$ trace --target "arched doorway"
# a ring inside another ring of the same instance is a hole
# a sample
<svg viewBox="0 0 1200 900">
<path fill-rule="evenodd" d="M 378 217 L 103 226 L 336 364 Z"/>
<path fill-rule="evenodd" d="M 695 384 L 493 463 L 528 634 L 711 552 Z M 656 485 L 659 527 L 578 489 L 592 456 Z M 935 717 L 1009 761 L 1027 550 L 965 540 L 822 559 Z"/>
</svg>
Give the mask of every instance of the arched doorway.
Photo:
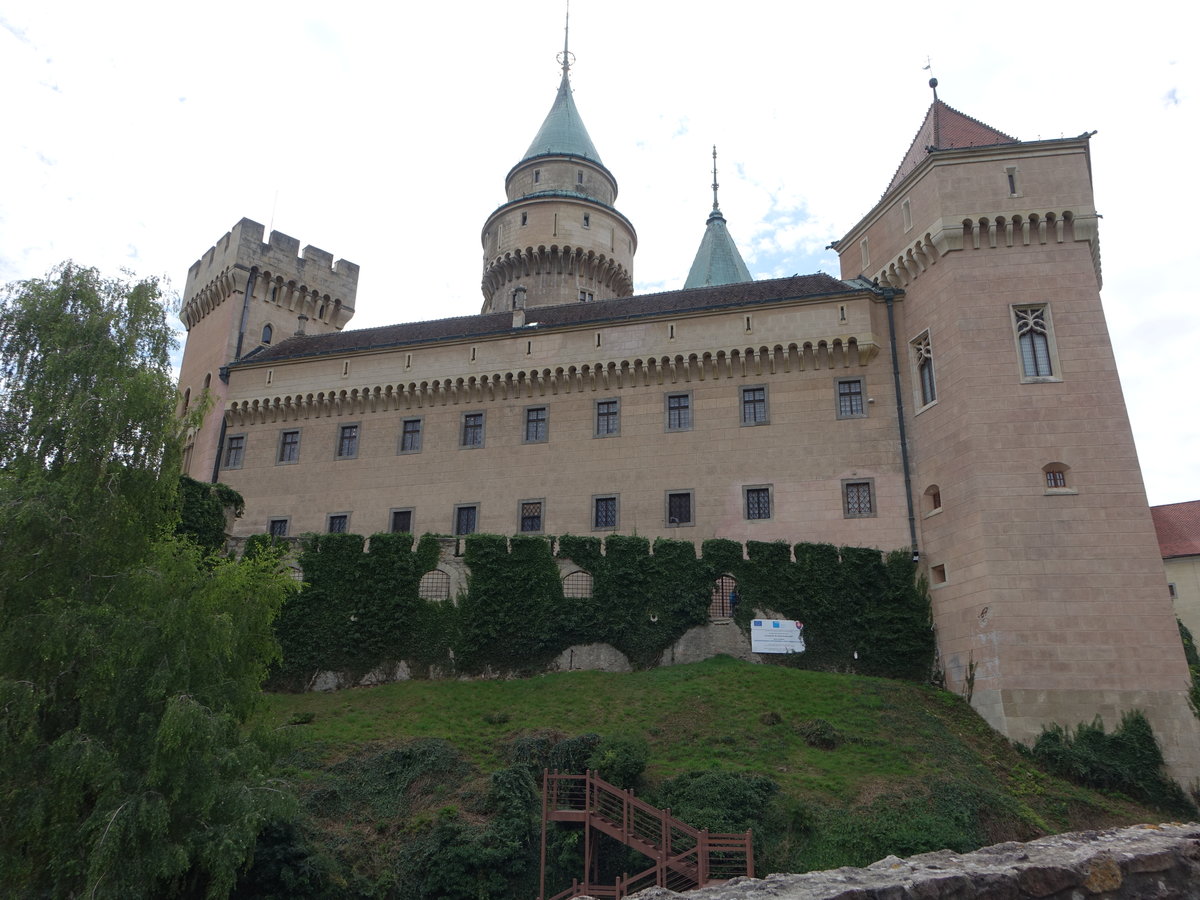
<svg viewBox="0 0 1200 900">
<path fill-rule="evenodd" d="M 737 581 L 732 575 L 726 574 L 719 577 L 716 581 L 713 588 L 709 610 L 709 620 L 731 618 L 736 610 L 738 600 Z"/>
</svg>

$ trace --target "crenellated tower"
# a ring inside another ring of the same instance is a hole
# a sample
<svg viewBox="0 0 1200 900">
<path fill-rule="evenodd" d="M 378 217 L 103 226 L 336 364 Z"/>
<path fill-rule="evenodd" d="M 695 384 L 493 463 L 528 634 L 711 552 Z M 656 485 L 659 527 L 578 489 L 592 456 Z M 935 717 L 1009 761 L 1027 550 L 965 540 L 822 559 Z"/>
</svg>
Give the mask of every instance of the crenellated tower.
<svg viewBox="0 0 1200 900">
<path fill-rule="evenodd" d="M 638 236 L 629 220 L 614 207 L 618 186 L 614 175 L 604 166 L 574 103 L 569 77 L 571 57 L 566 39 L 561 57 L 562 76 L 554 103 L 524 157 L 508 173 L 505 184 L 508 201 L 489 216 L 482 229 L 484 314 L 510 308 L 517 288 L 525 288 L 523 301 L 530 308 L 628 296 L 633 293 L 633 261 Z"/>
<path fill-rule="evenodd" d="M 359 266 L 310 245 L 301 250 L 299 240 L 276 231 L 264 243 L 264 226 L 245 217 L 189 268 L 180 316 L 188 332 L 182 361 L 179 388 L 182 414 L 207 394 L 211 407 L 200 428 L 189 436 L 184 459 L 184 472 L 197 480 L 214 480 L 224 434 L 222 413 L 226 405 L 226 367 L 232 362 L 247 358 L 262 348 L 298 333 L 321 334 L 340 331 L 353 317 Z"/>
</svg>

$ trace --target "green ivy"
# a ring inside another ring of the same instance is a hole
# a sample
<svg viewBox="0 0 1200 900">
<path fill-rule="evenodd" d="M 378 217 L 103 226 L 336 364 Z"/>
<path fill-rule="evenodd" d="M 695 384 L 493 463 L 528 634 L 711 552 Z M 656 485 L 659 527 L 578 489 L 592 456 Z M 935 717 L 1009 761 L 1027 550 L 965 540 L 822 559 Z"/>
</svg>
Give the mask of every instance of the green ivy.
<svg viewBox="0 0 1200 900">
<path fill-rule="evenodd" d="M 224 484 L 200 482 L 182 474 L 179 481 L 180 511 L 180 520 L 176 527 L 176 534 L 189 537 L 209 555 L 220 553 L 224 549 L 226 538 L 226 510 L 231 510 L 235 517 L 240 517 L 244 510 L 244 500 L 238 492 Z"/>
</svg>

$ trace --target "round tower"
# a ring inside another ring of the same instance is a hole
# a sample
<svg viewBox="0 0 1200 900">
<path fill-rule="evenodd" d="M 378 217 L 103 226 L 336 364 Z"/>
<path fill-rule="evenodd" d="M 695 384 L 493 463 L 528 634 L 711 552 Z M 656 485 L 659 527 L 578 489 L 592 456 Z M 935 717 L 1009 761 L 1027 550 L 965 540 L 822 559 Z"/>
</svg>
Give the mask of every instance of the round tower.
<svg viewBox="0 0 1200 900">
<path fill-rule="evenodd" d="M 484 314 L 509 309 L 516 287 L 524 287 L 526 306 L 535 307 L 629 296 L 633 291 L 633 258 L 638 240 L 631 222 L 613 206 L 618 190 L 616 179 L 601 161 L 575 106 L 569 80 L 571 56 L 564 42 L 561 81 L 553 105 L 524 157 L 508 173 L 505 186 L 508 200 L 488 217 L 482 229 Z"/>
</svg>

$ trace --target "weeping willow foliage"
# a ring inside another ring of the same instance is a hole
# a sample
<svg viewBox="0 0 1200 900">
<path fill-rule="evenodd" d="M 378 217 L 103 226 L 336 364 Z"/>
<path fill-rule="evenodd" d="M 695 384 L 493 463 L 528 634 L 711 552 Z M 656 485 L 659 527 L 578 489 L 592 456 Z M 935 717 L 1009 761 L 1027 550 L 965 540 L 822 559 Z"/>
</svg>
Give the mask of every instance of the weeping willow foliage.
<svg viewBox="0 0 1200 900">
<path fill-rule="evenodd" d="M 156 282 L 106 278 L 67 262 L 44 279 L 10 285 L 0 296 L 0 811 L 0 883 L 8 896 L 225 896 L 247 860 L 263 821 L 288 807 L 287 794 L 267 776 L 278 741 L 246 730 L 268 667 L 278 652 L 271 624 L 291 584 L 270 553 L 242 563 L 217 559 L 175 531 L 179 521 L 179 433 L 169 359 L 174 343 Z"/>
</svg>

